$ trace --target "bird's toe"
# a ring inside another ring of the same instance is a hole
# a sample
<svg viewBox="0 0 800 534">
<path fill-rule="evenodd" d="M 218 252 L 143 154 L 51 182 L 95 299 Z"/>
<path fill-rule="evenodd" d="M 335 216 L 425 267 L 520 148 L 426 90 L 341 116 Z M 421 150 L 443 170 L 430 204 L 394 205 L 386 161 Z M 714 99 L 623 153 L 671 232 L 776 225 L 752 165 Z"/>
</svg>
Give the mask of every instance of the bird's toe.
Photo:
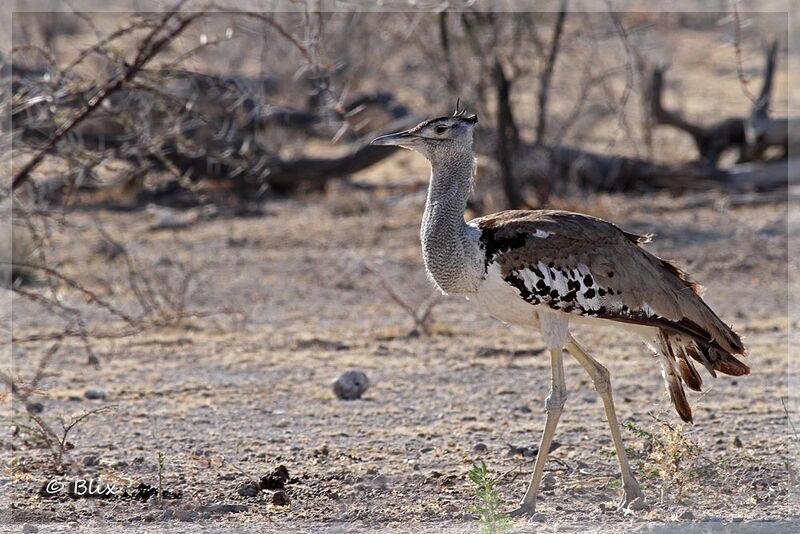
<svg viewBox="0 0 800 534">
<path fill-rule="evenodd" d="M 637 491 L 625 492 L 623 495 L 618 507 L 620 510 L 627 511 L 634 511 L 645 510 L 649 507 L 645 500 L 644 494 L 637 488 Z"/>
<path fill-rule="evenodd" d="M 527 518 L 534 521 L 544 521 L 545 519 L 544 514 L 536 512 L 535 507 L 531 505 L 522 504 L 506 513 L 510 517 L 516 517 Z"/>
</svg>

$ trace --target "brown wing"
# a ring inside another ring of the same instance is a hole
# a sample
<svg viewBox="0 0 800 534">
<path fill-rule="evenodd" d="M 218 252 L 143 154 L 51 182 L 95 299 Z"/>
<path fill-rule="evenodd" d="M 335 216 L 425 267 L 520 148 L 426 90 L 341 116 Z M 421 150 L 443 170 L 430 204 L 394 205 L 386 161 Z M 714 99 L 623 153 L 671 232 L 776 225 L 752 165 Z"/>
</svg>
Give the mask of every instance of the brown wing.
<svg viewBox="0 0 800 534">
<path fill-rule="evenodd" d="M 471 221 L 482 230 L 481 242 L 485 252 L 487 265 L 497 263 L 505 280 L 518 289 L 521 297 L 533 304 L 542 304 L 561 311 L 616 321 L 661 328 L 660 352 L 670 357 L 668 364 L 675 363 L 674 374 L 681 376 L 690 388 L 699 389 L 701 381 L 688 356 L 702 363 L 713 374 L 715 370 L 731 374 L 745 374 L 750 370 L 732 355 L 744 353 L 744 347 L 738 335 L 720 320 L 699 296 L 699 287 L 674 265 L 644 250 L 640 245 L 648 241 L 648 237 L 625 232 L 615 225 L 597 218 L 569 212 L 568 211 L 506 211 Z M 681 417 L 692 418 L 687 406 Z M 681 402 L 677 393 L 672 396 L 678 407 Z M 680 385 L 670 384 L 670 393 Z"/>
<path fill-rule="evenodd" d="M 542 303 L 574 308 L 574 312 L 609 319 L 662 327 L 699 337 L 704 343 L 713 343 L 730 352 L 742 353 L 744 348 L 739 337 L 712 312 L 699 295 L 699 287 L 674 265 L 651 254 L 638 245 L 647 241 L 648 237 L 625 232 L 615 225 L 597 218 L 570 212 L 542 210 L 538 211 L 506 211 L 471 221 L 482 230 L 482 241 L 488 262 L 498 262 L 504 277 L 515 276 L 534 286 L 528 288 Z M 553 291 L 566 284 L 568 291 L 554 295 Z M 549 290 L 546 295 L 543 285 L 547 285 Z M 545 284 L 537 284 L 540 278 Z"/>
</svg>

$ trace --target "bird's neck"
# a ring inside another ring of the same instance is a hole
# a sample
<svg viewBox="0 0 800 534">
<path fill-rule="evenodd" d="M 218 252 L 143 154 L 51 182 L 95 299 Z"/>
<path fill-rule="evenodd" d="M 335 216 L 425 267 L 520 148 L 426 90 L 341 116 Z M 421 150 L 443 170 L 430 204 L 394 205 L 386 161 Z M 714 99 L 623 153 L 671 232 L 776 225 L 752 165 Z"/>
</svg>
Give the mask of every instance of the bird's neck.
<svg viewBox="0 0 800 534">
<path fill-rule="evenodd" d="M 464 215 L 471 188 L 471 183 L 475 168 L 475 161 L 473 152 L 451 153 L 444 157 L 432 158 L 431 163 L 432 172 L 421 230 L 421 238 L 423 257 L 428 274 L 443 292 L 453 294 L 471 293 L 476 291 L 480 279 L 478 254 L 479 250 L 477 232 L 465 223 Z"/>
</svg>

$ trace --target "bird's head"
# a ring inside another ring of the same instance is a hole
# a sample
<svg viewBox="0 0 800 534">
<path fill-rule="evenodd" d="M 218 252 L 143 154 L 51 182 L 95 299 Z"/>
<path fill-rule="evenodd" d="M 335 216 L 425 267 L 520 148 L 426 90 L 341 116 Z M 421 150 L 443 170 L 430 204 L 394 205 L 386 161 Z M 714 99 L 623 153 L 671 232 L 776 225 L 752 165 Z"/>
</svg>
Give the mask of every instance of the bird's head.
<svg viewBox="0 0 800 534">
<path fill-rule="evenodd" d="M 372 145 L 387 146 L 397 146 L 417 151 L 430 160 L 435 159 L 437 155 L 442 154 L 471 152 L 473 141 L 473 129 L 478 120 L 477 115 L 473 114 L 466 114 L 465 110 L 459 110 L 459 103 L 457 102 L 456 111 L 452 116 L 435 118 L 423 122 L 408 130 L 378 137 L 371 142 Z"/>
</svg>

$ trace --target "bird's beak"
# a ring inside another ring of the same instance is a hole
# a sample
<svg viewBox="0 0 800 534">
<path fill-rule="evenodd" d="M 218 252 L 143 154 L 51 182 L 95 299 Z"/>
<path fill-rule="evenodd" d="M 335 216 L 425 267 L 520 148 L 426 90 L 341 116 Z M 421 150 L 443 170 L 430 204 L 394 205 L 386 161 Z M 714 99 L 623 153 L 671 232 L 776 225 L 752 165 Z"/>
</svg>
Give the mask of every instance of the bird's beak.
<svg viewBox="0 0 800 534">
<path fill-rule="evenodd" d="M 370 144 L 380 146 L 401 146 L 407 144 L 416 137 L 408 131 L 404 131 L 396 133 L 380 136 L 372 140 Z"/>
</svg>

